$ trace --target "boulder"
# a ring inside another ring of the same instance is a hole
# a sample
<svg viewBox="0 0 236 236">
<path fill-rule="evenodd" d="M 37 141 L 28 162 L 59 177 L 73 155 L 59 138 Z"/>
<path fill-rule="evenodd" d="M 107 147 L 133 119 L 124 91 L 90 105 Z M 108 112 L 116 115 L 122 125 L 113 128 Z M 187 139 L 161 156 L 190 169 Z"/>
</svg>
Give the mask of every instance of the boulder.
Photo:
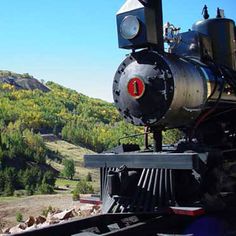
<svg viewBox="0 0 236 236">
<path fill-rule="evenodd" d="M 20 223 L 22 224 L 18 224 L 17 226 L 11 228 L 9 231 L 10 234 L 15 234 L 20 233 L 26 229 L 27 227 L 25 223 Z"/>
<path fill-rule="evenodd" d="M 46 223 L 46 218 L 43 216 L 39 216 L 35 218 L 35 223 L 36 225 L 43 224 L 45 221 Z"/>
<path fill-rule="evenodd" d="M 35 221 L 35 218 L 32 216 L 31 216 L 25 221 L 25 225 L 26 223 L 27 227 L 32 227 L 30 226 L 34 225 Z"/>
<path fill-rule="evenodd" d="M 73 211 L 75 210 L 73 209 L 69 209 L 71 210 L 66 210 L 62 212 L 55 214 L 51 217 L 55 218 L 53 219 L 64 220 L 74 217 Z"/>
<path fill-rule="evenodd" d="M 2 229 L 2 233 L 4 234 L 8 234 L 9 233 L 11 228 L 9 227 L 7 228 Z"/>
<path fill-rule="evenodd" d="M 91 215 L 94 209 L 94 205 L 90 204 L 83 204 L 85 205 L 81 205 L 78 212 L 80 216 L 81 215 L 82 217 L 86 217 Z"/>
</svg>

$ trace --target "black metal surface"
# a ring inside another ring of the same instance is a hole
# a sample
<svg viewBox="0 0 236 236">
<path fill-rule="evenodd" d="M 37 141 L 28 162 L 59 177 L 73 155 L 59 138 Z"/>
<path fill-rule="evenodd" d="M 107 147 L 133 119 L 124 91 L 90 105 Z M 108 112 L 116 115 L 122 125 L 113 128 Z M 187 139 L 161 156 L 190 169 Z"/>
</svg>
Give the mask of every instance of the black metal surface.
<svg viewBox="0 0 236 236">
<path fill-rule="evenodd" d="M 154 214 L 102 214 L 104 215 L 99 215 L 83 219 L 70 221 L 66 223 L 63 223 L 51 226 L 29 231 L 23 232 L 16 235 L 27 236 L 61 236 L 84 235 L 96 234 L 103 235 L 113 235 L 113 230 L 115 235 L 124 235 L 121 233 L 125 232 L 131 232 L 140 233 L 137 235 L 141 235 L 142 230 L 145 225 L 148 226 L 148 222 L 156 221 L 156 217 L 160 217 L 160 215 Z M 111 226 L 115 224 L 115 228 Z M 127 230 L 123 230 L 124 227 Z M 134 225 L 134 227 L 131 226 Z"/>
<path fill-rule="evenodd" d="M 164 53 L 164 47 L 163 30 L 163 17 L 162 4 L 162 0 L 154 0 L 150 1 L 151 0 L 147 1 L 148 3 L 152 4 L 156 14 L 157 30 L 156 29 L 157 37 L 157 45 L 154 45 L 154 49 L 158 51 L 160 53 Z"/>
<path fill-rule="evenodd" d="M 54 235 L 59 236 L 69 236 L 90 228 L 96 227 L 99 232 L 103 233 L 108 232 L 110 231 L 107 225 L 112 224 L 124 218 L 133 216 L 135 214 L 126 215 L 124 214 L 122 215 L 115 214 L 111 215 L 107 214 L 105 215 L 100 215 L 87 218 L 83 219 L 70 221 L 66 223 L 62 223 L 54 226 L 46 227 L 36 230 L 29 231 L 27 232 L 21 233 L 18 235 L 31 236 L 45 236 L 50 235 L 50 236 Z"/>
<path fill-rule="evenodd" d="M 235 38 L 235 34 L 234 30 L 235 24 L 233 20 L 224 18 L 212 18 L 214 19 L 209 19 L 196 22 L 193 26 L 192 29 L 206 35 L 211 38 L 212 42 L 213 50 L 213 59 L 215 63 L 224 65 L 234 70 L 236 70 L 236 65 L 235 46 L 234 42 Z"/>
<path fill-rule="evenodd" d="M 158 52 L 163 53 L 164 51 L 164 47 L 163 30 L 163 17 L 162 4 L 162 0 L 138 0 L 145 6 L 149 7 L 153 9 L 154 9 L 156 17 L 156 24 L 157 44 L 153 46 L 153 49 L 157 50 Z"/>
<path fill-rule="evenodd" d="M 176 206 L 175 196 L 175 192 L 173 178 L 174 178 L 172 170 L 150 169 L 144 169 L 137 171 L 126 169 L 127 173 L 122 177 L 119 173 L 120 173 L 119 169 L 113 168 L 109 168 L 105 167 L 101 169 L 102 176 L 101 191 L 101 197 L 103 201 L 102 209 L 102 213 L 125 213 L 130 212 L 143 213 L 147 212 L 158 213 L 164 208 L 168 206 Z M 117 171 L 117 177 L 120 178 L 120 181 L 116 181 L 111 184 L 109 177 L 109 173 Z M 112 191 L 113 188 L 118 191 L 113 195 Z M 133 175 L 136 171 L 137 173 Z M 117 182 L 119 182 L 117 186 Z"/>
<path fill-rule="evenodd" d="M 128 168 L 155 168 L 166 169 L 187 170 L 198 169 L 198 165 L 200 160 L 197 153 L 134 153 L 114 154 L 99 154 L 85 155 L 84 158 L 86 167 L 94 168 L 107 167 L 116 167 L 118 168 L 124 165 Z"/>
<path fill-rule="evenodd" d="M 39 229 L 18 234 L 16 235 L 27 236 L 92 236 L 96 235 L 111 236 L 129 236 L 133 235 L 140 236 L 155 236 L 160 234 L 183 235 L 206 235 L 229 236 L 235 235 L 236 231 L 235 226 L 235 218 L 229 212 L 228 216 L 226 213 L 201 216 L 198 217 L 182 215 L 173 215 L 166 213 L 160 214 L 106 214 L 69 222 L 55 225 Z"/>
<path fill-rule="evenodd" d="M 163 31 L 163 15 L 162 4 L 162 0 L 139 0 L 140 2 L 146 6 L 151 8 L 154 9 L 156 16 L 157 27 L 156 31 L 157 35 L 157 44 L 153 46 L 153 49 L 157 50 L 159 53 L 163 53 L 164 52 L 164 48 Z"/>
<path fill-rule="evenodd" d="M 170 43 L 171 47 L 171 53 L 181 56 L 186 57 L 190 57 L 195 58 L 199 60 L 205 61 L 209 59 L 213 59 L 212 43 L 211 38 L 205 35 L 195 31 L 188 31 L 190 32 L 185 32 L 178 35 L 180 36 L 177 36 L 181 39 L 177 42 Z"/>
<path fill-rule="evenodd" d="M 161 120 L 170 107 L 174 92 L 174 83 L 170 68 L 163 58 L 155 52 L 150 52 L 145 50 L 140 52 L 134 53 L 125 59 L 117 70 L 113 84 L 113 95 L 116 107 L 124 118 L 129 122 L 136 125 L 152 125 Z M 127 84 L 133 77 L 138 77 L 143 81 L 145 88 L 144 94 L 140 98 L 136 99 L 129 94 L 127 90 Z"/>
<path fill-rule="evenodd" d="M 154 148 L 154 152 L 161 152 L 162 150 L 162 140 L 163 142 L 162 130 L 154 129 L 153 132 L 153 138 L 154 144 L 153 142 Z"/>
</svg>

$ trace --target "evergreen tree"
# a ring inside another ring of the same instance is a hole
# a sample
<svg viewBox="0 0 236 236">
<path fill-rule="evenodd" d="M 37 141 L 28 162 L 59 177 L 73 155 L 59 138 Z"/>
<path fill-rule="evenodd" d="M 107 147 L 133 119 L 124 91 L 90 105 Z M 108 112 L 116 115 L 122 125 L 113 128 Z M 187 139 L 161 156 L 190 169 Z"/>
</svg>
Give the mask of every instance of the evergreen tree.
<svg viewBox="0 0 236 236">
<path fill-rule="evenodd" d="M 63 162 L 64 167 L 63 171 L 63 175 L 67 178 L 71 179 L 72 180 L 75 174 L 75 165 L 74 160 L 69 160 L 65 159 Z"/>
</svg>

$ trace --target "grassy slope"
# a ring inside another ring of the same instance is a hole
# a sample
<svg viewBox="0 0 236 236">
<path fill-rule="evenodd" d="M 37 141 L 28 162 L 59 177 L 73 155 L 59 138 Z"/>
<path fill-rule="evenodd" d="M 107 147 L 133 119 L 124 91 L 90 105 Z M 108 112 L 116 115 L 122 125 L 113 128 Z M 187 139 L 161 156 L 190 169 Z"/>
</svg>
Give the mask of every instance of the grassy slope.
<svg viewBox="0 0 236 236">
<path fill-rule="evenodd" d="M 59 178 L 56 182 L 56 186 L 57 186 L 62 190 L 56 190 L 56 194 L 50 195 L 40 195 L 15 197 L 0 197 L 0 235 L 1 233 L 1 229 L 9 226 L 11 227 L 17 224 L 16 219 L 16 213 L 21 212 L 25 221 L 30 215 L 37 216 L 41 214 L 43 210 L 48 208 L 48 206 L 52 206 L 54 208 L 63 210 L 71 208 L 74 206 L 78 206 L 78 202 L 73 202 L 71 192 L 78 182 Z M 46 144 L 51 150 L 58 151 L 62 158 L 66 158 L 75 160 L 76 165 L 76 174 L 75 178 L 85 178 L 89 171 L 92 175 L 93 180 L 92 184 L 96 192 L 100 191 L 99 190 L 99 171 L 92 169 L 87 169 L 83 167 L 83 155 L 85 154 L 94 153 L 87 149 L 69 143 L 61 140 L 59 140 L 52 142 L 46 142 Z M 50 165 L 59 171 L 62 171 L 63 165 L 53 161 L 49 160 Z"/>
<path fill-rule="evenodd" d="M 65 141 L 59 140 L 52 142 L 46 142 L 47 147 L 52 150 L 57 152 L 63 157 L 61 158 L 69 159 L 73 159 L 75 162 L 76 170 L 75 179 L 85 179 L 89 171 L 92 175 L 92 180 L 93 180 L 92 184 L 96 192 L 99 191 L 99 171 L 94 169 L 89 169 L 84 167 L 83 156 L 85 154 L 90 154 L 94 153 L 94 152 L 88 149 L 78 146 L 72 144 Z M 67 185 L 71 185 L 69 186 L 73 188 L 76 184 L 76 181 L 72 181 L 63 179 L 58 179 L 56 183 L 58 187 L 63 188 Z M 62 163 L 59 163 L 49 160 L 49 164 L 60 172 L 64 169 Z"/>
</svg>

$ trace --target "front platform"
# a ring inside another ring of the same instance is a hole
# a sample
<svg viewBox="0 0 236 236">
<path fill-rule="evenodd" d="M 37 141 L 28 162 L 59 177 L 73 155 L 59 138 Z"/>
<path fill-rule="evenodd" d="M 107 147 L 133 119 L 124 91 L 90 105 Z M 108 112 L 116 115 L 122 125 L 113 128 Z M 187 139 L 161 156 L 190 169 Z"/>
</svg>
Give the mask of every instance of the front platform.
<svg viewBox="0 0 236 236">
<path fill-rule="evenodd" d="M 126 166 L 127 168 L 138 169 L 147 169 L 151 168 L 158 169 L 164 169 L 187 170 L 195 170 L 198 172 L 204 162 L 203 160 L 206 155 L 202 154 L 200 155 L 196 153 L 180 153 L 158 152 L 134 152 L 130 153 L 123 153 L 119 154 L 111 153 L 107 153 L 87 155 L 84 156 L 85 167 L 94 168 L 107 167 L 118 168 L 122 166 Z"/>
</svg>

